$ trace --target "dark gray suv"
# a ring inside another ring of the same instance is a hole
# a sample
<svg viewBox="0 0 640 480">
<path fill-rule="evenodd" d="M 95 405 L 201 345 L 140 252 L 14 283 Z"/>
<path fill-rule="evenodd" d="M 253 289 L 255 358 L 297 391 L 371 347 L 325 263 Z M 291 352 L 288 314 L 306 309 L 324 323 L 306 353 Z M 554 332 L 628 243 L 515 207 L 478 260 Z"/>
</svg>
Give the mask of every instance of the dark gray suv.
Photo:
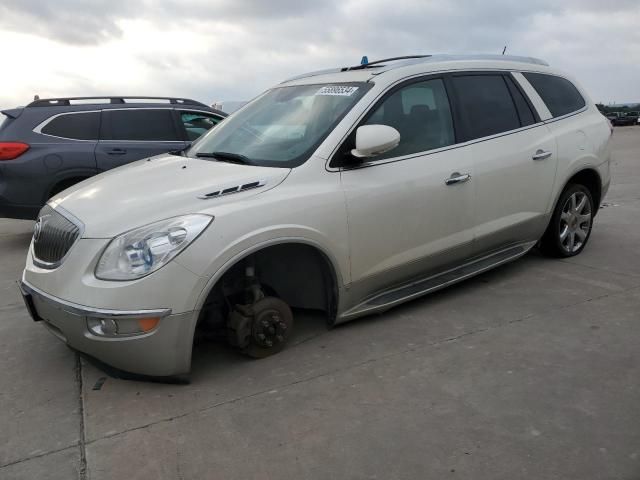
<svg viewBox="0 0 640 480">
<path fill-rule="evenodd" d="M 36 100 L 27 106 L 3 111 L 4 117 L 0 116 L 0 217 L 35 219 L 39 210 L 51 196 L 95 174 L 147 157 L 184 148 L 224 118 L 226 114 L 193 100 L 173 98 L 127 97 L 80 97 Z"/>
</svg>

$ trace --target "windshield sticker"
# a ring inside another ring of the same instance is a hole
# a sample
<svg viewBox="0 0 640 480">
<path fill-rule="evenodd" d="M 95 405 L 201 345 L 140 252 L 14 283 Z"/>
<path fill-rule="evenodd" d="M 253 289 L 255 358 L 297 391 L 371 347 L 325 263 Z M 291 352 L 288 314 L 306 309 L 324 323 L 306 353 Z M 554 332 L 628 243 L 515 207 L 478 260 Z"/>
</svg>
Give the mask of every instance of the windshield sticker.
<svg viewBox="0 0 640 480">
<path fill-rule="evenodd" d="M 355 86 L 346 86 L 332 85 L 330 86 L 325 86 L 321 88 L 317 91 L 315 95 L 336 96 L 350 96 L 354 94 L 359 88 Z"/>
</svg>

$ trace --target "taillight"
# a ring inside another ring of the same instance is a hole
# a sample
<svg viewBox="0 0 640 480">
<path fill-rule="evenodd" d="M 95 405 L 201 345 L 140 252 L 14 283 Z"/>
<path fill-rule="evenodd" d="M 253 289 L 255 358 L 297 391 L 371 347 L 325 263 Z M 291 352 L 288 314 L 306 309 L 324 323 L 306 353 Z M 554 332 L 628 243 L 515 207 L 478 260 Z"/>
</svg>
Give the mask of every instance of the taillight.
<svg viewBox="0 0 640 480">
<path fill-rule="evenodd" d="M 0 142 L 0 161 L 5 160 L 12 160 L 18 157 L 27 151 L 30 147 L 28 144 L 20 142 Z"/>
</svg>

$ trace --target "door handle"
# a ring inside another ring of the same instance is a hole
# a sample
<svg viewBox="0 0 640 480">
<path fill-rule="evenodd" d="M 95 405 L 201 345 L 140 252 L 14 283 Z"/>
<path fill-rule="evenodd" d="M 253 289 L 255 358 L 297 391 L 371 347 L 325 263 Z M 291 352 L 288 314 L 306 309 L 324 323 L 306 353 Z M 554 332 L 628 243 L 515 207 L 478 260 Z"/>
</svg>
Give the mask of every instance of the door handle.
<svg viewBox="0 0 640 480">
<path fill-rule="evenodd" d="M 538 149 L 531 159 L 536 160 L 544 160 L 552 156 L 552 152 L 548 151 L 545 151 L 541 149 Z"/>
<path fill-rule="evenodd" d="M 452 185 L 460 183 L 463 183 L 471 179 L 471 175 L 467 173 L 468 174 L 461 174 L 458 172 L 453 172 L 449 178 L 445 179 L 445 184 L 448 185 Z"/>
<path fill-rule="evenodd" d="M 115 149 L 108 150 L 107 153 L 109 155 L 123 155 L 127 153 L 127 151 L 126 149 L 114 148 Z"/>
</svg>

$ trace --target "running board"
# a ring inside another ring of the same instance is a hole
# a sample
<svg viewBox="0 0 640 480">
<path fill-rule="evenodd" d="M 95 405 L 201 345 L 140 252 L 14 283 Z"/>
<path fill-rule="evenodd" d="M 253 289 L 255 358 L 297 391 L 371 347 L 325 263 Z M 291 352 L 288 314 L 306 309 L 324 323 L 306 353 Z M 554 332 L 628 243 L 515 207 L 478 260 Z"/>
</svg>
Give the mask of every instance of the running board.
<svg viewBox="0 0 640 480">
<path fill-rule="evenodd" d="M 352 318 L 387 309 L 399 304 L 446 287 L 464 280 L 516 259 L 526 254 L 536 243 L 535 241 L 516 245 L 470 262 L 459 267 L 398 287 L 379 293 L 371 297 L 340 315 L 340 321 L 344 321 Z"/>
</svg>

